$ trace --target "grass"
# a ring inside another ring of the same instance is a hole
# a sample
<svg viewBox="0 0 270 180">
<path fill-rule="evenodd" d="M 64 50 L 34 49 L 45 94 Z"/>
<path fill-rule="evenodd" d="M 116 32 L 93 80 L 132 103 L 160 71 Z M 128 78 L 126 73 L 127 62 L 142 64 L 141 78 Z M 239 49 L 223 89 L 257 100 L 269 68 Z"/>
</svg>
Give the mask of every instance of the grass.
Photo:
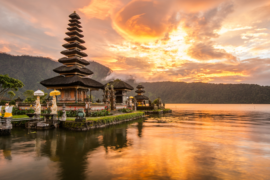
<svg viewBox="0 0 270 180">
<path fill-rule="evenodd" d="M 24 118 L 30 118 L 26 115 L 13 115 L 12 117 L 13 119 Z M 44 116 L 39 116 L 42 118 Z"/>
<path fill-rule="evenodd" d="M 145 112 L 170 112 L 172 110 L 170 109 L 159 109 L 155 110 L 142 110 Z"/>
<path fill-rule="evenodd" d="M 12 117 L 13 119 L 22 118 L 28 118 L 28 116 L 26 115 L 13 115 Z"/>
<path fill-rule="evenodd" d="M 165 109 L 162 111 L 166 112 L 171 111 L 171 109 Z"/>
</svg>

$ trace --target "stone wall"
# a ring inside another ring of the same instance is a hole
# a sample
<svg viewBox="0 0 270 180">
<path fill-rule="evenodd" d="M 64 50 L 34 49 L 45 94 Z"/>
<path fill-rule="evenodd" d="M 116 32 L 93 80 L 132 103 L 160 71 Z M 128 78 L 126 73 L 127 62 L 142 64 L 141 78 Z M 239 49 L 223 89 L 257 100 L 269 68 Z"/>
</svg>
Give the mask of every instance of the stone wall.
<svg viewBox="0 0 270 180">
<path fill-rule="evenodd" d="M 64 109 L 69 110 L 87 109 L 87 107 L 86 103 L 65 103 L 66 108 Z M 105 109 L 105 104 L 103 103 L 90 103 L 90 106 L 91 110 L 100 110 Z M 18 106 L 21 109 L 30 109 L 31 104 L 33 109 L 35 104 L 35 103 L 19 103 Z M 117 103 L 116 105 L 116 109 L 121 109 L 126 108 L 126 106 L 125 104 Z M 58 107 L 58 110 L 62 110 L 64 103 L 57 103 Z M 43 110 L 47 108 L 49 106 L 46 104 L 41 104 L 41 109 Z"/>
</svg>

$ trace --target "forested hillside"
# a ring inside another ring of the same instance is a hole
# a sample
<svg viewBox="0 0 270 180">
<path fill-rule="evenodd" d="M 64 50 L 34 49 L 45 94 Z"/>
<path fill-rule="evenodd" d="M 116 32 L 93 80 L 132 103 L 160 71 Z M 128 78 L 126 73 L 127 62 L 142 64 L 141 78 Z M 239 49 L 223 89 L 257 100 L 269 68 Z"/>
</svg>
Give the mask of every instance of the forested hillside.
<svg viewBox="0 0 270 180">
<path fill-rule="evenodd" d="M 7 74 L 11 77 L 21 80 L 25 86 L 17 92 L 14 92 L 18 95 L 21 95 L 24 91 L 29 90 L 36 90 L 38 89 L 43 90 L 47 89 L 39 83 L 43 80 L 52 77 L 59 75 L 53 71 L 53 69 L 62 65 L 61 63 L 57 62 L 45 57 L 37 57 L 22 55 L 24 56 L 15 56 L 3 53 L 0 53 L 0 74 Z M 87 67 L 94 72 L 93 79 L 100 81 L 111 73 L 110 69 L 96 62 L 91 62 Z"/>
<path fill-rule="evenodd" d="M 270 103 L 270 86 L 262 86 L 250 84 L 220 84 L 198 83 L 171 82 L 155 82 L 151 83 L 147 82 L 148 83 L 141 83 L 145 88 L 146 94 L 152 101 L 157 97 L 161 97 L 164 102 L 169 103 Z M 136 87 L 136 84 L 133 85 Z M 133 95 L 136 93 L 132 93 Z"/>
<path fill-rule="evenodd" d="M 140 83 L 145 87 L 146 95 L 152 100 L 160 96 L 164 102 L 169 103 L 270 103 L 270 86 L 262 86 L 250 84 L 220 84 L 198 83 L 170 82 L 144 82 Z M 38 90 L 36 89 L 46 90 L 39 82 L 43 80 L 58 75 L 51 70 L 57 67 L 61 66 L 61 64 L 48 58 L 43 57 L 21 56 L 14 56 L 0 52 L 0 74 L 7 74 L 11 77 L 21 80 L 26 86 L 15 93 L 23 98 L 22 93 L 27 90 Z M 95 73 L 92 78 L 105 83 L 103 79 L 109 75 L 112 71 L 108 68 L 96 62 L 90 62 L 92 63 L 87 67 Z M 93 95 L 96 96 L 96 100 L 102 98 L 102 90 L 97 92 L 93 92 Z M 138 84 L 133 80 L 126 81 L 135 88 Z M 135 95 L 135 90 L 128 93 L 130 95 Z"/>
</svg>

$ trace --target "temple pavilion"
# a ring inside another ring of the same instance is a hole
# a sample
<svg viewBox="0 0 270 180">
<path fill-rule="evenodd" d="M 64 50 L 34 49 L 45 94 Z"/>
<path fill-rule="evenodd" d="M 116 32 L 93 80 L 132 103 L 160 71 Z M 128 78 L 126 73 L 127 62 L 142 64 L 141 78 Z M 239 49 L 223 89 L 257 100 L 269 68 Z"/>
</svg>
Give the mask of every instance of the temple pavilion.
<svg viewBox="0 0 270 180">
<path fill-rule="evenodd" d="M 70 19 L 69 22 L 68 32 L 66 32 L 67 37 L 64 39 L 67 43 L 61 45 L 66 49 L 60 53 L 67 56 L 57 60 L 64 65 L 53 70 L 54 72 L 59 73 L 59 76 L 44 80 L 40 83 L 44 86 L 49 89 L 56 89 L 61 91 L 61 96 L 57 98 L 59 102 L 83 102 L 87 95 L 87 92 L 91 90 L 96 90 L 103 89 L 103 84 L 100 83 L 90 78 L 93 72 L 84 66 L 90 65 L 90 62 L 81 58 L 87 57 L 87 54 L 82 51 L 87 49 L 82 44 L 86 42 L 82 38 L 85 36 L 80 33 L 82 32 L 81 28 L 82 28 L 79 15 L 75 12 L 69 15 Z"/>
<path fill-rule="evenodd" d="M 127 100 L 127 92 L 135 89 L 132 86 L 125 82 L 121 80 L 117 79 L 113 81 L 111 81 L 109 82 L 104 85 L 104 88 L 108 83 L 110 87 L 112 84 L 115 91 L 116 101 L 116 103 L 120 103 L 125 104 Z"/>
<path fill-rule="evenodd" d="M 137 101 L 139 107 L 140 106 L 145 105 L 145 100 L 149 100 L 150 99 L 146 96 L 144 96 L 145 90 L 144 91 L 144 86 L 140 85 L 139 84 L 136 88 L 138 89 L 135 91 L 137 94 L 138 95 L 134 96 Z"/>
</svg>

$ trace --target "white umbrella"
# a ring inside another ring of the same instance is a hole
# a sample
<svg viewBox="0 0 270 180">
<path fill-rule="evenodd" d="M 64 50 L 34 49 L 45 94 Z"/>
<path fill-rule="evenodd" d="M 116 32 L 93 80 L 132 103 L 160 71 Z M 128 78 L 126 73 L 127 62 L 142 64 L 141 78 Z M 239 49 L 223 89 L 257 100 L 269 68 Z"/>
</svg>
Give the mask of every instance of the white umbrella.
<svg viewBox="0 0 270 180">
<path fill-rule="evenodd" d="M 34 96 L 44 96 L 44 92 L 40 90 L 38 90 L 34 92 Z"/>
</svg>

